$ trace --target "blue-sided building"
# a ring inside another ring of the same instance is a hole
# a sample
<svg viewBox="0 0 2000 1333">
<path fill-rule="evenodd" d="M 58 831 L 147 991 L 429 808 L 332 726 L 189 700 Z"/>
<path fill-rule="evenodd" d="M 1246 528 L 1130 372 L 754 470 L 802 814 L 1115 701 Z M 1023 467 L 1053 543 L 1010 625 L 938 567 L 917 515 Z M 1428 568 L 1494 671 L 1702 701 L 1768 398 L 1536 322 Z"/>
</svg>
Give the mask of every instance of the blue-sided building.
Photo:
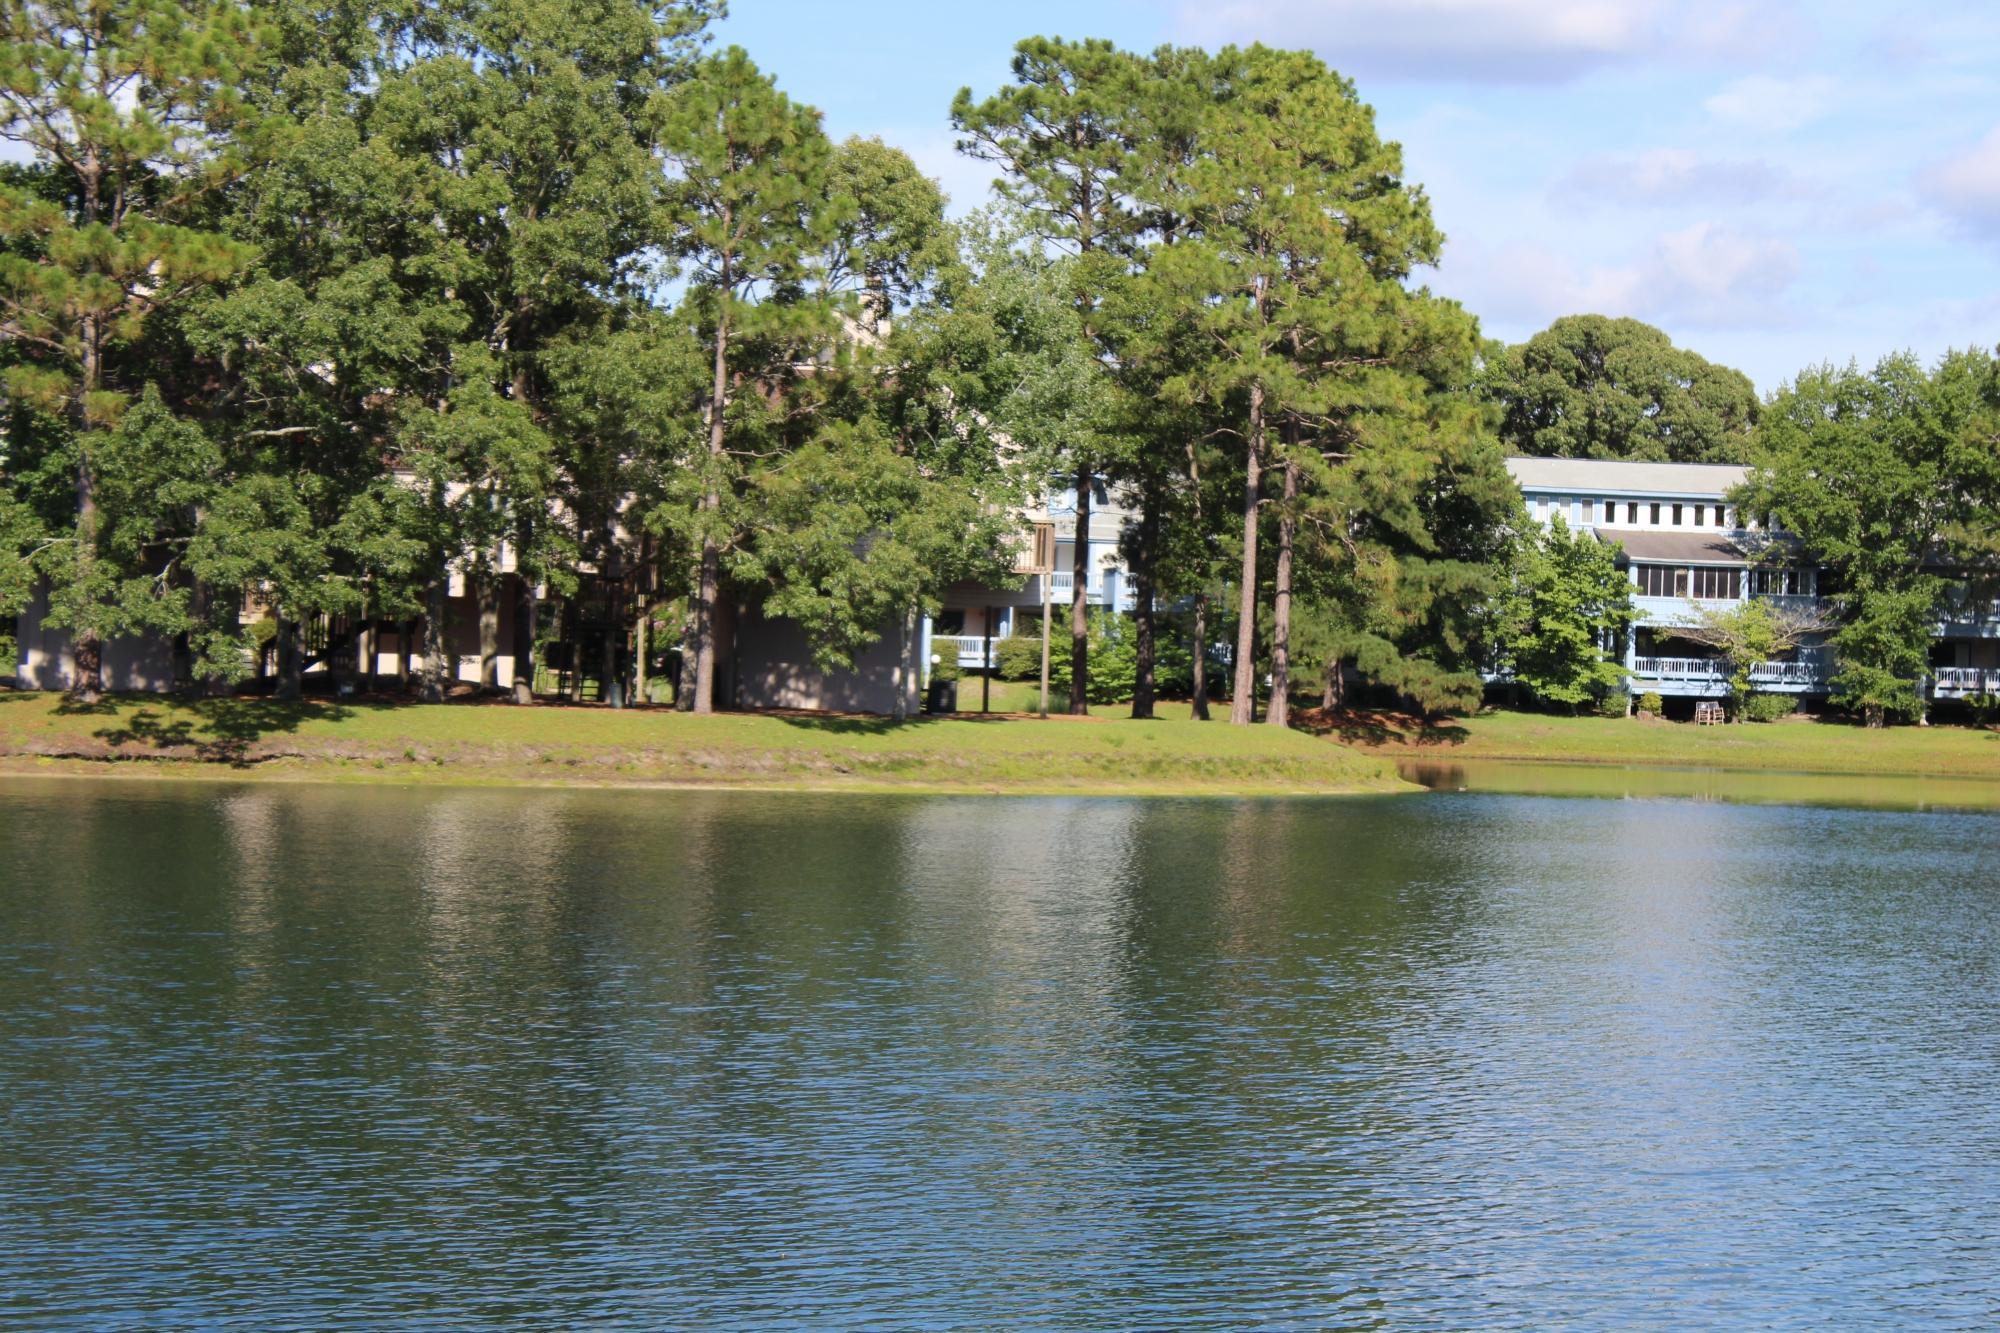
<svg viewBox="0 0 2000 1333">
<path fill-rule="evenodd" d="M 1830 584 L 1783 531 L 1764 531 L 1736 510 L 1729 497 L 1747 476 L 1742 466 L 1511 457 L 1507 466 L 1522 491 L 1531 517 L 1545 525 L 1559 515 L 1570 528 L 1620 548 L 1620 562 L 1634 586 L 1637 625 L 1624 651 L 1632 693 L 1712 699 L 1726 695 L 1728 671 L 1716 651 L 1685 636 L 1705 608 L 1724 609 L 1750 598 L 1770 599 L 1807 621 L 1831 623 Z M 1952 609 L 1937 627 L 1926 691 L 1939 700 L 2000 693 L 2000 591 L 1991 574 L 1941 568 L 1957 586 Z M 1807 635 L 1799 650 L 1756 667 L 1753 678 L 1758 691 L 1824 697 L 1836 667 L 1823 632 Z"/>
</svg>

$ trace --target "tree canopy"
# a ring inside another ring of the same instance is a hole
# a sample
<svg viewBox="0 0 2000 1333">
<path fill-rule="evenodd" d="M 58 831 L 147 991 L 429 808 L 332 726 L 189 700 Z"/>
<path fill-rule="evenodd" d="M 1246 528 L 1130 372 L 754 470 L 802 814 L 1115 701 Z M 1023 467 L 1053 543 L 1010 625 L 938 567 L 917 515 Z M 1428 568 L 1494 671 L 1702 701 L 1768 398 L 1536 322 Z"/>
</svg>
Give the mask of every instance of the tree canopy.
<svg viewBox="0 0 2000 1333">
<path fill-rule="evenodd" d="M 1929 642 L 1954 587 L 1982 581 L 1996 500 L 1994 455 L 2000 438 L 2000 365 L 1986 352 L 1949 353 L 1930 372 L 1907 354 L 1885 358 L 1871 370 L 1823 366 L 1805 372 L 1774 396 L 1759 432 L 1759 462 L 1737 499 L 1767 527 L 1796 539 L 1821 567 L 1838 623 L 1831 640 L 1838 658 L 1833 697 L 1879 724 L 1888 715 L 1915 716 L 1922 711 L 1921 681 L 1928 665 Z"/>
<path fill-rule="evenodd" d="M 1492 350 L 1480 378 L 1481 393 L 1498 413 L 1498 433 L 1508 452 L 1527 456 L 1702 463 L 1746 463 L 1760 403 L 1748 377 L 1674 345 L 1664 332 L 1634 319 L 1585 314 L 1563 317 L 1524 343 Z"/>
</svg>

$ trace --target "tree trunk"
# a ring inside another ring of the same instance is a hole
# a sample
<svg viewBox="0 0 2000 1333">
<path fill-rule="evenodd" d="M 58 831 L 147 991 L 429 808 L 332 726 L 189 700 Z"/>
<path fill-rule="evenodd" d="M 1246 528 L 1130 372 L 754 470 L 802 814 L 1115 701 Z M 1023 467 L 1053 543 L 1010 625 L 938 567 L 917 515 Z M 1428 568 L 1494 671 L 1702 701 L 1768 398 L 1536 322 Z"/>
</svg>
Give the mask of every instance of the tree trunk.
<svg viewBox="0 0 2000 1333">
<path fill-rule="evenodd" d="M 424 666 L 422 678 L 422 701 L 429 703 L 443 703 L 448 685 L 446 662 L 445 624 L 448 588 L 442 576 L 431 584 L 427 592 L 424 638 Z"/>
<path fill-rule="evenodd" d="M 617 613 L 617 597 L 615 589 L 607 595 L 607 618 L 600 651 L 600 701 L 615 709 L 623 709 L 624 702 L 622 675 L 617 668 L 618 640 L 621 636 L 621 617 Z"/>
<path fill-rule="evenodd" d="M 1271 694 L 1266 721 L 1275 727 L 1289 726 L 1289 635 L 1291 614 L 1293 561 L 1296 530 L 1295 504 L 1298 488 L 1298 468 L 1294 459 L 1288 457 L 1283 468 L 1283 507 L 1280 511 L 1274 597 Z"/>
<path fill-rule="evenodd" d="M 477 582 L 478 619 L 480 660 L 479 665 L 479 683 L 483 690 L 498 690 L 497 662 L 499 643 L 499 594 L 492 575 L 483 575 Z"/>
<path fill-rule="evenodd" d="M 1151 719 L 1154 715 L 1156 652 L 1156 627 L 1154 607 L 1154 572 L 1158 522 L 1158 495 L 1149 488 L 1143 499 L 1137 567 L 1135 571 L 1135 677 L 1131 716 L 1136 719 Z"/>
<path fill-rule="evenodd" d="M 516 569 L 515 610 L 513 632 L 513 667 L 512 698 L 516 705 L 530 705 L 534 704 L 535 650 L 537 634 L 537 605 L 534 587 L 520 561 L 517 550 Z"/>
<path fill-rule="evenodd" d="M 731 276 L 730 258 L 725 254 L 720 268 L 721 294 L 712 370 L 711 396 L 708 405 L 708 453 L 713 476 L 700 504 L 705 517 L 695 609 L 695 675 L 691 710 L 698 715 L 714 712 L 714 682 L 716 666 L 716 607 L 719 588 L 719 550 L 713 530 L 720 507 L 720 472 L 723 458 L 727 384 L 728 305 Z M 726 209 L 723 222 L 729 223 Z"/>
<path fill-rule="evenodd" d="M 189 630 L 176 636 L 174 656 L 175 688 L 192 693 L 197 691 L 197 668 L 194 637 L 197 630 Z M 207 624 L 210 608 L 210 596 L 208 587 L 204 581 L 197 578 L 190 581 L 189 613 L 197 629 Z"/>
<path fill-rule="evenodd" d="M 1210 720 L 1208 698 L 1206 651 L 1207 644 L 1209 599 L 1205 591 L 1195 596 L 1193 616 L 1192 697 L 1192 719 L 1204 721 Z"/>
<path fill-rule="evenodd" d="M 917 609 L 907 610 L 899 626 L 898 657 L 894 680 L 895 689 L 891 715 L 898 721 L 906 720 L 912 712 L 911 701 L 920 688 L 917 663 L 919 623 Z"/>
<path fill-rule="evenodd" d="M 1344 663 L 1337 657 L 1327 664 L 1322 699 L 1322 711 L 1330 714 L 1341 708 L 1344 702 Z"/>
<path fill-rule="evenodd" d="M 411 647 L 415 634 L 416 620 L 406 619 L 398 623 L 398 675 L 399 689 L 406 694 L 412 670 L 412 656 Z"/>
<path fill-rule="evenodd" d="M 1073 588 L 1070 620 L 1072 637 L 1071 652 L 1072 667 L 1068 711 L 1074 715 L 1087 715 L 1089 662 L 1088 575 L 1090 567 L 1090 527 L 1093 475 L 1090 466 L 1080 465 L 1077 470 L 1076 533 L 1073 546 Z"/>
<path fill-rule="evenodd" d="M 299 623 L 291 618 L 280 617 L 277 622 L 277 631 L 275 640 L 276 674 L 276 697 L 281 700 L 293 701 L 299 699 L 302 693 L 302 656 Z"/>
<path fill-rule="evenodd" d="M 634 697 L 632 701 L 636 706 L 649 703 L 650 612 L 650 600 L 646 592 L 642 590 L 639 596 L 637 609 L 634 621 L 634 636 L 635 656 L 633 677 L 634 685 Z"/>
<path fill-rule="evenodd" d="M 1260 474 L 1264 447 L 1263 386 L 1253 382 L 1250 391 L 1249 431 L 1246 446 L 1246 473 L 1242 517 L 1242 564 L 1230 723 L 1242 726 L 1254 721 L 1255 663 L 1255 624 L 1257 592 Z"/>
<path fill-rule="evenodd" d="M 1864 704 L 1864 716 L 1865 724 L 1868 729 L 1880 729 L 1886 727 L 1886 715 L 1883 705 L 1876 703 Z"/>
</svg>

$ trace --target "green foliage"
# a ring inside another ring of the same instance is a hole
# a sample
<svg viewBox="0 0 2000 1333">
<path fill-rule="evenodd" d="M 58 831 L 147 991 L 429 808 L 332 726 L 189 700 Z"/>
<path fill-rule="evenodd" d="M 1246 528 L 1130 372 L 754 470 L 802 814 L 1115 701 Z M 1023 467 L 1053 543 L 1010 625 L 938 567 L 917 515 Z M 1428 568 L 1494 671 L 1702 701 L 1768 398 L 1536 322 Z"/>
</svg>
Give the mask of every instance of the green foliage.
<svg viewBox="0 0 2000 1333">
<path fill-rule="evenodd" d="M 1664 711 L 1664 703 L 1661 695 L 1656 692 L 1648 691 L 1640 696 L 1636 704 L 1638 712 L 1655 717 L 1663 716 Z"/>
<path fill-rule="evenodd" d="M 1749 599 L 1729 608 L 1697 607 L 1697 619 L 1674 632 L 1720 650 L 1730 669 L 1729 685 L 1732 703 L 1739 711 L 1751 695 L 1753 670 L 1761 663 L 1773 660 L 1800 647 L 1807 637 L 1823 628 L 1816 619 L 1793 614 L 1764 599 Z"/>
<path fill-rule="evenodd" d="M 1502 349 L 1489 360 L 1480 379 L 1481 393 L 1498 410 L 1500 439 L 1510 452 L 1532 456 L 1715 463 L 1746 461 L 1760 406 L 1749 378 L 1673 345 L 1664 332 L 1636 320 L 1595 315 L 1566 316 L 1522 344 Z"/>
<path fill-rule="evenodd" d="M 1041 644 L 1038 627 L 1037 634 L 1029 635 L 1016 633 L 996 641 L 994 647 L 997 676 L 1002 680 L 1015 681 L 1039 680 Z"/>
<path fill-rule="evenodd" d="M 1919 683 L 1928 665 L 1929 641 L 1950 587 L 1934 566 L 1937 553 L 1954 548 L 1973 558 L 1981 554 L 1980 532 L 1994 496 L 1995 359 L 1983 353 L 1953 353 L 1929 373 L 1907 355 L 1884 359 L 1871 371 L 1822 367 L 1807 371 L 1773 398 L 1759 431 L 1760 463 L 1736 499 L 1765 525 L 1780 524 L 1834 579 L 1838 625 L 1831 639 L 1839 659 L 1832 700 L 1862 712 L 1872 723 L 1921 711 Z"/>
<path fill-rule="evenodd" d="M 1746 722 L 1767 723 L 1779 721 L 1794 714 L 1798 708 L 1799 700 L 1792 695 L 1764 693 L 1750 695 L 1741 702 L 1738 711 L 1739 719 Z"/>
<path fill-rule="evenodd" d="M 959 681 L 964 674 L 958 658 L 960 640 L 949 636 L 932 638 L 932 659 L 927 668 L 927 679 L 934 683 L 947 683 Z"/>
<path fill-rule="evenodd" d="M 1095 705 L 1129 701 L 1136 681 L 1136 645 L 1133 622 L 1129 617 L 1094 606 L 1088 614 L 1091 670 L 1087 700 Z M 1039 624 L 1031 619 L 1026 622 L 1029 632 L 1018 633 L 995 642 L 997 673 L 1003 680 L 1040 681 L 1041 647 Z M 1060 637 L 1053 640 L 1050 657 L 1050 685 L 1052 705 L 1057 698 L 1066 695 L 1072 678 L 1069 658 Z M 1173 649 L 1168 649 L 1170 679 L 1175 674 Z M 1177 673 L 1185 675 L 1184 662 Z"/>
<path fill-rule="evenodd" d="M 120 423 L 155 371 L 145 340 L 197 295 L 241 269 L 248 250 L 212 226 L 215 202 L 243 168 L 242 145 L 259 134 L 247 94 L 269 58 L 264 30 L 239 0 L 134 0 L 114 5 L 65 0 L 4 0 L 0 10 L 0 137 L 27 152 L 31 162 L 0 174 L 0 391 L 17 423 L 25 414 L 44 418 L 14 442 L 0 478 L 16 494 L 0 517 L 1 563 L 28 562 L 49 587 L 49 624 L 68 626 L 78 646 L 78 694 L 93 698 L 99 686 L 96 661 L 103 638 L 139 627 L 173 627 L 179 606 L 159 565 L 159 548 L 180 536 L 181 513 L 164 530 L 145 529 L 163 511 L 146 485 L 106 488 L 103 473 L 118 453 L 128 482 L 148 467 L 132 454 Z M 71 502 L 58 510 L 36 483 L 61 473 L 72 482 Z M 36 511 L 34 524 L 22 522 L 23 507 Z"/>
<path fill-rule="evenodd" d="M 1622 689 L 1625 677 L 1618 646 L 1632 625 L 1631 584 L 1616 565 L 1616 551 L 1586 534 L 1572 534 L 1559 516 L 1548 528 L 1523 532 L 1515 545 L 1509 585 L 1499 601 L 1497 634 L 1502 666 L 1545 703 L 1577 708 Z"/>
</svg>

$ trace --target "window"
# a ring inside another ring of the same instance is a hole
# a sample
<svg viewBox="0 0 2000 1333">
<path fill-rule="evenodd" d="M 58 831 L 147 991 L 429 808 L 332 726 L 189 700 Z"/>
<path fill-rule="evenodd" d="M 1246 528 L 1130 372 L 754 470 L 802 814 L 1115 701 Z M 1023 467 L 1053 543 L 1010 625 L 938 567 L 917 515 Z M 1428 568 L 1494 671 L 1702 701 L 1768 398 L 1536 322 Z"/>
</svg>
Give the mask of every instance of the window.
<svg viewBox="0 0 2000 1333">
<path fill-rule="evenodd" d="M 1795 595 L 1801 592 L 1804 584 L 1801 570 L 1789 568 L 1760 568 L 1749 571 L 1749 585 L 1752 596 Z"/>
<path fill-rule="evenodd" d="M 1656 526 L 1660 523 L 1661 517 L 1661 505 L 1656 502 L 1649 505 L 1649 523 Z"/>
<path fill-rule="evenodd" d="M 1638 521 L 1638 506 L 1636 502 L 1627 504 L 1627 513 L 1626 518 L 1628 524 L 1637 525 Z"/>
<path fill-rule="evenodd" d="M 1615 523 L 1616 506 L 1614 501 L 1606 500 L 1602 503 L 1603 522 L 1607 524 Z"/>
<path fill-rule="evenodd" d="M 1677 503 L 1672 506 L 1672 525 L 1677 527 L 1682 525 L 1683 519 L 1683 506 Z"/>
<path fill-rule="evenodd" d="M 1718 527 L 1727 527 L 1724 506 L 1717 504 L 1714 508 L 1713 512 L 1714 516 L 1714 524 Z"/>
<path fill-rule="evenodd" d="M 1740 597 L 1741 570 L 1734 568 L 1722 568 L 1704 567 L 1693 570 L 1693 597 L 1702 600 L 1734 600 Z"/>
<path fill-rule="evenodd" d="M 1692 524 L 1696 527 L 1702 527 L 1704 518 L 1705 507 L 1701 505 L 1695 505 L 1692 510 Z"/>
<path fill-rule="evenodd" d="M 1644 564 L 1635 566 L 1638 578 L 1638 591 L 1640 595 L 1650 597 L 1686 597 L 1688 593 L 1688 571 L 1685 567 L 1661 565 Z"/>
</svg>

